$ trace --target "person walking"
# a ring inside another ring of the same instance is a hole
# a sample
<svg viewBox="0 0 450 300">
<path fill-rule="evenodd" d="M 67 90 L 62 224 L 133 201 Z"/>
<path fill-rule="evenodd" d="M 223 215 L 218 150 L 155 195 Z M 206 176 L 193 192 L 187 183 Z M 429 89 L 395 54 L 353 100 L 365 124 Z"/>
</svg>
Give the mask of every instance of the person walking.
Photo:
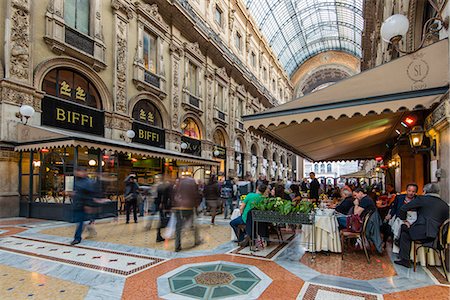
<svg viewBox="0 0 450 300">
<path fill-rule="evenodd" d="M 162 242 L 165 240 L 161 234 L 161 229 L 166 227 L 170 219 L 173 197 L 173 183 L 164 175 L 162 183 L 158 185 L 157 191 L 157 195 L 155 201 L 155 206 L 158 211 L 160 216 L 160 220 L 157 231 L 156 242 Z"/>
<path fill-rule="evenodd" d="M 231 215 L 233 209 L 232 206 L 233 206 L 234 186 L 233 180 L 230 176 L 224 183 L 221 188 L 220 195 L 220 196 L 223 200 L 224 204 L 224 219 L 228 219 L 228 215 Z"/>
<path fill-rule="evenodd" d="M 199 193 L 198 187 L 194 179 L 190 177 L 179 179 L 179 183 L 175 187 L 173 203 L 173 211 L 176 217 L 175 242 L 175 252 L 181 251 L 181 230 L 189 225 L 194 232 L 195 245 L 201 244 L 201 242 L 196 225 L 194 219 L 194 213 L 195 209 L 200 203 L 201 196 Z"/>
<path fill-rule="evenodd" d="M 211 175 L 210 179 L 208 183 L 204 188 L 204 196 L 206 200 L 207 206 L 209 207 L 211 216 L 211 223 L 213 226 L 215 222 L 215 218 L 219 204 L 220 198 L 220 191 L 216 175 Z"/>
<path fill-rule="evenodd" d="M 137 215 L 137 209 L 138 193 L 139 185 L 137 184 L 136 175 L 134 174 L 129 174 L 125 180 L 125 197 L 126 217 L 126 221 L 127 225 L 129 223 L 131 210 L 133 210 L 133 214 L 134 222 L 138 224 Z"/>
<path fill-rule="evenodd" d="M 75 178 L 73 199 L 74 213 L 74 219 L 77 224 L 74 239 L 71 243 L 71 245 L 79 244 L 81 242 L 84 223 L 87 217 L 86 210 L 90 204 L 93 200 L 94 190 L 94 184 L 88 177 L 87 169 L 83 167 L 78 167 L 75 171 Z"/>
</svg>

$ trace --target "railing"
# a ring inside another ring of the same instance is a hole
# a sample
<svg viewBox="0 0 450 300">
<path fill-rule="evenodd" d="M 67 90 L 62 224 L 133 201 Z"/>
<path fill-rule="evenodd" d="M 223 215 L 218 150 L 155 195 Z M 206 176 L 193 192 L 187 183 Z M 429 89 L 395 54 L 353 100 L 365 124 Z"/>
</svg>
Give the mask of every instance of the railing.
<svg viewBox="0 0 450 300">
<path fill-rule="evenodd" d="M 91 55 L 94 55 L 94 41 L 90 38 L 81 33 L 78 32 L 66 26 L 65 29 L 65 42 L 70 45 Z"/>
<path fill-rule="evenodd" d="M 160 86 L 160 78 L 154 74 L 148 71 L 144 71 L 144 81 L 158 88 L 159 90 Z"/>
<path fill-rule="evenodd" d="M 190 104 L 198 108 L 200 108 L 200 99 L 192 95 L 189 95 L 189 104 Z"/>
<path fill-rule="evenodd" d="M 196 26 L 198 28 L 216 44 L 225 55 L 224 56 L 234 63 L 236 68 L 240 69 L 241 73 L 248 78 L 250 82 L 254 84 L 267 98 L 271 104 L 275 106 L 279 105 L 279 103 L 276 99 L 270 92 L 248 68 L 244 64 L 223 42 L 219 35 L 210 28 L 197 14 L 193 8 L 187 0 L 174 0 L 174 2 L 178 2 L 188 15 L 189 15 Z"/>
</svg>

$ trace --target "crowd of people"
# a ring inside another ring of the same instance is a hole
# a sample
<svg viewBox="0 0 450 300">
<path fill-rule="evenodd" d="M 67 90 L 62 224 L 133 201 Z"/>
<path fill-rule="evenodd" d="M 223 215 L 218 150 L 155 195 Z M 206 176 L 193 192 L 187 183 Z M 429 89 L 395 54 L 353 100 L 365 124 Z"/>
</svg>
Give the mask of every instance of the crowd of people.
<svg viewBox="0 0 450 300">
<path fill-rule="evenodd" d="M 422 195 L 418 195 L 418 186 L 413 183 L 406 185 L 406 194 L 397 194 L 391 184 L 386 185 L 386 192 L 382 195 L 380 185 L 356 185 L 348 184 L 342 187 L 321 184 L 311 171 L 309 181 L 305 179 L 299 184 L 280 180 L 268 180 L 262 175 L 255 181 L 249 180 L 250 190 L 243 201 L 240 201 L 240 191 L 238 187 L 237 179 L 231 178 L 219 181 L 216 175 L 211 175 L 207 183 L 197 182 L 193 177 L 184 177 L 173 180 L 163 175 L 160 181 L 153 189 L 154 201 L 151 212 L 160 214 L 156 237 L 156 242 L 162 242 L 168 237 L 161 231 L 174 223 L 175 251 L 181 251 L 181 232 L 183 228 L 189 228 L 194 231 L 195 245 L 202 243 L 194 220 L 196 215 L 202 213 L 211 217 L 211 224 L 215 225 L 216 214 L 223 212 L 225 219 L 230 219 L 235 208 L 239 207 L 240 215 L 229 222 L 236 235 L 236 242 L 243 247 L 248 245 L 251 240 L 256 238 L 253 234 L 251 211 L 259 201 L 267 197 L 275 197 L 296 202 L 303 201 L 310 201 L 320 204 L 321 194 L 327 194 L 335 203 L 331 206 L 335 211 L 340 230 L 361 230 L 361 226 L 366 216 L 371 229 L 365 232 L 367 239 L 373 243 L 377 251 L 381 253 L 387 242 L 392 239 L 394 253 L 398 253 L 399 257 L 396 263 L 406 267 L 410 266 L 411 241 L 419 241 L 425 243 L 433 243 L 438 235 L 439 227 L 449 216 L 449 205 L 439 197 L 439 188 L 437 184 L 431 183 L 424 186 Z M 75 172 L 77 179 L 74 186 L 74 218 L 78 224 L 72 245 L 80 243 L 85 221 L 89 221 L 88 228 L 90 235 L 95 234 L 93 227 L 95 220 L 95 207 L 100 205 L 101 200 L 96 183 L 88 178 L 86 169 L 78 168 Z M 134 222 L 138 222 L 138 209 L 142 217 L 150 206 L 143 203 L 142 195 L 147 195 L 148 191 L 139 186 L 135 174 L 130 174 L 125 181 L 125 201 L 126 221 L 128 225 L 132 214 Z M 260 223 L 258 230 L 262 237 L 268 239 L 268 224 Z"/>
</svg>

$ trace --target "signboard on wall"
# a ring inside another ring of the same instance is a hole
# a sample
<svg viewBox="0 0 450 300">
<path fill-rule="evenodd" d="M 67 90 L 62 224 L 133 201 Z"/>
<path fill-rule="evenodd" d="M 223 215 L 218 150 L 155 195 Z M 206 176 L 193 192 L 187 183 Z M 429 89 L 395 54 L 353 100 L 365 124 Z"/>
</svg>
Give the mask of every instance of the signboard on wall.
<svg viewBox="0 0 450 300">
<path fill-rule="evenodd" d="M 226 159 L 226 148 L 216 145 L 215 144 L 213 150 L 214 156 L 215 158 L 222 159 Z M 218 155 L 215 155 L 216 150 L 218 153 Z"/>
<path fill-rule="evenodd" d="M 132 128 L 135 133 L 135 137 L 133 138 L 133 142 L 145 144 L 152 146 L 161 148 L 165 148 L 165 130 L 155 127 L 136 122 L 133 122 Z"/>
<path fill-rule="evenodd" d="M 104 136 L 104 112 L 96 109 L 91 108 L 58 98 L 49 96 L 45 96 L 42 100 L 42 111 L 41 124 L 44 125 L 66 129 L 80 132 L 84 132 L 97 135 Z"/>
<path fill-rule="evenodd" d="M 182 152 L 188 154 L 199 156 L 201 156 L 201 141 L 196 139 L 194 139 L 184 136 L 182 136 L 181 139 L 182 143 L 186 143 L 187 145 L 186 149 L 182 149 Z"/>
</svg>

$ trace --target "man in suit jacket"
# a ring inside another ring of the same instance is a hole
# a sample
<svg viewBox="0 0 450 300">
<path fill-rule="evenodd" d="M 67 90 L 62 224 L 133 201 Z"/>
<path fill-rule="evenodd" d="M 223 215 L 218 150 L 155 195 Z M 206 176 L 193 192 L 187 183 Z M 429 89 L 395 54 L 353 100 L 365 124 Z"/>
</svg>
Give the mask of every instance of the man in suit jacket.
<svg viewBox="0 0 450 300">
<path fill-rule="evenodd" d="M 316 178 L 314 172 L 311 172 L 310 175 L 311 180 L 310 187 L 310 199 L 315 199 L 312 201 L 318 201 L 319 199 L 319 192 L 320 184 Z"/>
<path fill-rule="evenodd" d="M 403 205 L 398 212 L 398 217 L 405 222 L 405 226 L 402 226 L 402 232 L 400 238 L 400 259 L 394 263 L 410 268 L 411 241 L 419 241 L 423 243 L 428 243 L 432 242 L 437 238 L 440 226 L 449 216 L 449 205 L 441 199 L 439 195 L 439 186 L 433 182 L 424 186 L 423 190 L 425 195 L 416 197 L 415 199 L 408 203 Z M 417 210 L 417 220 L 411 225 L 406 219 L 408 210 Z"/>
</svg>

